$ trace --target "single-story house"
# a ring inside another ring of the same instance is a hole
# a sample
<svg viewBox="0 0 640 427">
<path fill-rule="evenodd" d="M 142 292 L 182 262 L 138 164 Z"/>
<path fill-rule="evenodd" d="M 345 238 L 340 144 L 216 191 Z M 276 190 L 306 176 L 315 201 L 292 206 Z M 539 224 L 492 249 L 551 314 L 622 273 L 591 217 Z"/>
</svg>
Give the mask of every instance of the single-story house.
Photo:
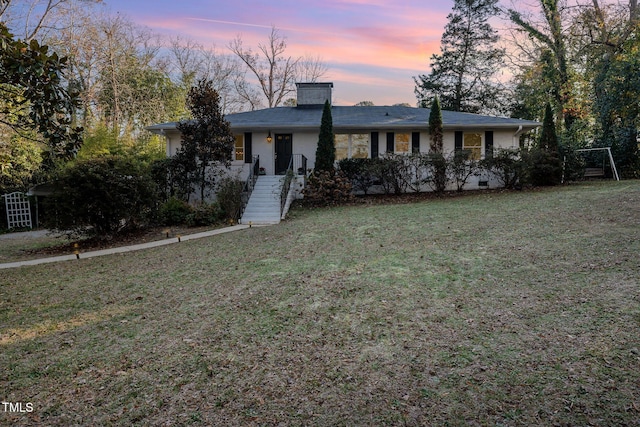
<svg viewBox="0 0 640 427">
<path fill-rule="evenodd" d="M 254 156 L 259 156 L 259 163 L 267 175 L 283 174 L 293 161 L 294 170 L 313 169 L 324 102 L 332 99 L 333 83 L 297 83 L 297 107 L 278 107 L 231 114 L 226 117 L 236 138 L 232 168 L 238 170 L 240 177 L 248 176 Z M 372 158 L 391 152 L 395 153 L 428 152 L 430 144 L 428 129 L 429 109 L 403 106 L 331 106 L 337 159 L 365 157 Z M 443 111 L 444 153 L 450 153 L 457 149 L 469 150 L 475 158 L 480 159 L 497 148 L 518 148 L 520 135 L 540 126 L 540 122 L 447 111 Z M 181 137 L 176 128 L 177 122 L 155 124 L 147 128 L 151 132 L 165 136 L 167 156 L 174 155 L 181 145 Z M 468 188 L 477 188 L 478 181 L 487 178 L 480 178 L 475 182 L 469 183 Z"/>
</svg>

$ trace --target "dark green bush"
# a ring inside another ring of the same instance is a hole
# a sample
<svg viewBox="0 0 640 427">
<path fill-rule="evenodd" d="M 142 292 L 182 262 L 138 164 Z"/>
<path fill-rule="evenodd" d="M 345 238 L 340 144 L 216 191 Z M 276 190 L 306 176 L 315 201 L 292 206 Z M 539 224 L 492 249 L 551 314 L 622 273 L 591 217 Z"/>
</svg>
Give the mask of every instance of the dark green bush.
<svg viewBox="0 0 640 427">
<path fill-rule="evenodd" d="M 187 223 L 187 219 L 193 212 L 193 208 L 186 202 L 175 197 L 170 197 L 168 201 L 161 205 L 159 211 L 159 222 L 164 225 L 178 225 Z"/>
<path fill-rule="evenodd" d="M 529 171 L 530 183 L 535 186 L 548 186 L 557 185 L 561 182 L 562 170 L 562 163 L 558 157 L 557 153 L 535 148 L 528 153 L 529 165 Z"/>
<path fill-rule="evenodd" d="M 149 168 L 144 164 L 133 159 L 113 157 L 100 158 L 78 161 L 65 167 L 57 172 L 54 179 L 55 190 L 53 195 L 47 198 L 47 211 L 53 214 L 45 219 L 45 226 L 54 229 L 104 237 L 112 236 L 121 232 L 147 226 L 155 217 L 157 210 L 157 187 L 151 178 Z"/>
<path fill-rule="evenodd" d="M 224 217 L 218 204 L 216 202 L 211 204 L 202 204 L 197 206 L 192 209 L 192 213 L 187 216 L 186 220 L 186 224 L 191 227 L 198 226 L 209 226 L 220 222 Z"/>
</svg>

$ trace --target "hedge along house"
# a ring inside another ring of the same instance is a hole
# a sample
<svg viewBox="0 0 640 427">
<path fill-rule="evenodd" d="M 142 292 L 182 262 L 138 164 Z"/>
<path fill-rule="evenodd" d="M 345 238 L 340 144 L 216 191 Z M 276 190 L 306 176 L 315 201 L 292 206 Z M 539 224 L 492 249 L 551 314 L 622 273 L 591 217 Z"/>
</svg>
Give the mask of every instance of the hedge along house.
<svg viewBox="0 0 640 427">
<path fill-rule="evenodd" d="M 297 83 L 297 107 L 278 107 L 226 115 L 225 119 L 229 122 L 236 138 L 232 170 L 244 178 L 250 175 L 252 163 L 257 156 L 264 174 L 268 176 L 284 175 L 290 167 L 296 174 L 303 174 L 308 170 L 313 169 L 323 107 L 326 100 L 332 101 L 333 83 Z M 428 124 L 430 109 L 401 106 L 332 106 L 333 129 L 335 136 L 336 160 L 347 158 L 373 158 L 382 156 L 386 153 L 409 154 L 413 152 L 428 152 L 430 143 Z M 469 150 L 472 156 L 477 159 L 492 155 L 493 150 L 500 148 L 518 148 L 520 135 L 540 126 L 539 122 L 446 111 L 442 111 L 444 136 L 442 151 L 446 154 L 459 150 Z M 173 156 L 180 147 L 181 137 L 176 128 L 176 122 L 149 126 L 148 131 L 166 136 L 167 156 Z M 478 188 L 480 184 L 492 185 L 485 176 L 467 184 L 467 188 Z"/>
</svg>

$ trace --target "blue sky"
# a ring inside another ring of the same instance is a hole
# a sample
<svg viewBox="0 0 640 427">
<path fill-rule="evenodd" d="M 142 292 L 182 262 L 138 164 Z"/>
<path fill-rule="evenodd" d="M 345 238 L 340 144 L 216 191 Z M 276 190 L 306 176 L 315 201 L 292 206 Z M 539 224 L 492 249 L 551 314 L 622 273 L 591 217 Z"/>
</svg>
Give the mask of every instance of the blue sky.
<svg viewBox="0 0 640 427">
<path fill-rule="evenodd" d="M 334 102 L 338 105 L 348 105 L 365 100 L 373 101 L 377 106 L 405 102 L 415 104 L 413 76 L 428 72 L 429 57 L 434 53 L 439 53 L 440 38 L 453 4 L 452 0 L 436 2 L 418 1 L 354 0 L 312 0 L 308 1 L 274 0 L 268 2 L 247 0 L 227 1 L 195 0 L 104 0 L 105 7 L 112 12 L 123 13 L 137 23 L 164 35 L 178 35 L 194 39 L 207 46 L 215 45 L 219 52 L 227 52 L 228 43 L 240 34 L 246 46 L 256 47 L 258 43 L 266 41 L 273 25 L 287 38 L 289 54 L 293 56 L 312 55 L 321 57 L 330 69 L 323 80 L 334 82 Z"/>
</svg>

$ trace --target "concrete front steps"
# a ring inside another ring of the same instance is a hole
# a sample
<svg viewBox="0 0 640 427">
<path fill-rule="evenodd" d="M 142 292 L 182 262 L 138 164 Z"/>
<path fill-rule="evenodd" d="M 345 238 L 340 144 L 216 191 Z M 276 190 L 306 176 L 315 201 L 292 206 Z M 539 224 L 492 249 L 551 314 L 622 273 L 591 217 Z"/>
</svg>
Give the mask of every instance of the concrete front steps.
<svg viewBox="0 0 640 427">
<path fill-rule="evenodd" d="M 284 176 L 260 175 L 258 178 L 245 210 L 239 222 L 246 225 L 250 224 L 260 225 L 279 224 L 281 219 L 281 194 Z"/>
</svg>

